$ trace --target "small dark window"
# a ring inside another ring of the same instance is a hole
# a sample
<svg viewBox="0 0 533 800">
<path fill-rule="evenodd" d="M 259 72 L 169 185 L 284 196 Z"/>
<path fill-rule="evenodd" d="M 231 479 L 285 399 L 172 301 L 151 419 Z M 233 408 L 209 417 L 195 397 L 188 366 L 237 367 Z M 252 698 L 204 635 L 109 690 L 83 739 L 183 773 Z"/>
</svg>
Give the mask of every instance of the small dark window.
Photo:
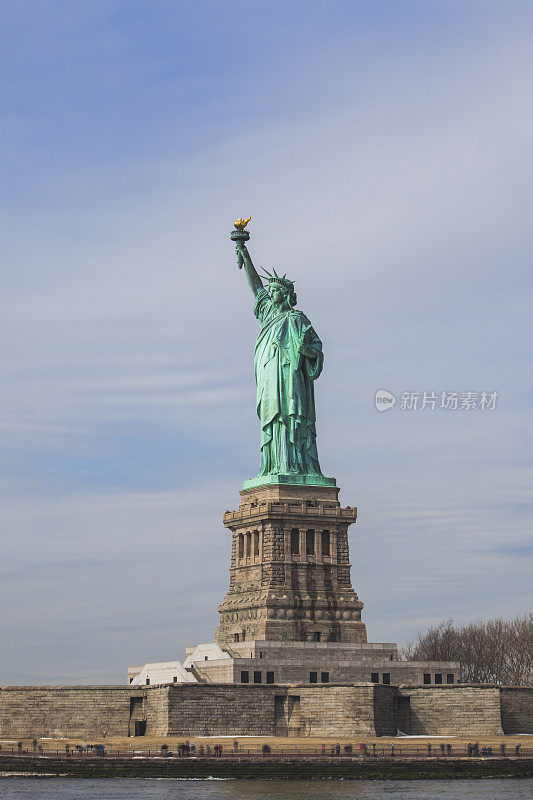
<svg viewBox="0 0 533 800">
<path fill-rule="evenodd" d="M 324 530 L 321 535 L 322 553 L 323 556 L 330 556 L 330 531 Z"/>
<path fill-rule="evenodd" d="M 238 558 L 241 559 L 244 557 L 244 535 L 241 533 L 238 538 Z"/>
<path fill-rule="evenodd" d="M 371 682 L 375 683 L 379 683 L 379 673 L 371 673 Z"/>
<path fill-rule="evenodd" d="M 259 557 L 259 533 L 258 531 L 254 531 L 253 537 L 254 535 L 253 541 L 254 557 Z"/>
<path fill-rule="evenodd" d="M 321 638 L 321 634 L 319 631 L 315 631 L 314 633 L 313 631 L 313 641 L 316 642 L 320 642 Z"/>
<path fill-rule="evenodd" d="M 428 673 L 424 673 L 423 679 L 423 683 L 426 685 L 427 685 L 431 684 L 431 674 Z"/>
<path fill-rule="evenodd" d="M 274 684 L 274 672 L 272 671 L 267 671 L 266 676 L 266 683 L 269 684 Z"/>
<path fill-rule="evenodd" d="M 455 678 L 454 673 L 448 673 L 446 679 L 447 684 L 454 684 L 455 680 Z"/>
<path fill-rule="evenodd" d="M 236 632 L 233 636 L 233 640 L 235 644 L 236 643 L 239 642 L 240 638 L 240 635 L 237 633 Z"/>
<path fill-rule="evenodd" d="M 262 675 L 261 671 L 254 671 L 254 682 L 255 684 L 259 684 L 262 683 Z"/>
<path fill-rule="evenodd" d="M 241 671 L 241 683 L 249 683 L 249 672 L 247 671 Z"/>
<path fill-rule="evenodd" d="M 173 678 L 173 682 L 176 683 L 177 683 L 177 676 L 174 676 Z"/>
<path fill-rule="evenodd" d="M 262 659 L 263 657 L 263 652 L 260 651 L 259 654 L 259 658 Z"/>
<path fill-rule="evenodd" d="M 394 659 L 392 652 L 390 655 L 390 661 L 393 661 Z"/>
<path fill-rule="evenodd" d="M 250 557 L 251 555 L 251 532 L 246 533 L 246 557 Z"/>
<path fill-rule="evenodd" d="M 435 684 L 438 685 L 442 684 L 443 680 L 443 678 L 442 674 L 438 673 L 436 673 L 435 676 Z"/>
<path fill-rule="evenodd" d="M 133 678 L 130 678 L 129 681 L 130 685 L 133 681 Z"/>
<path fill-rule="evenodd" d="M 315 555 L 315 534 L 314 530 L 307 530 L 306 535 L 306 555 Z"/>
<path fill-rule="evenodd" d="M 146 685 L 150 685 L 150 679 L 148 678 L 146 678 Z"/>
<path fill-rule="evenodd" d="M 321 672 L 321 683 L 329 683 L 329 672 Z"/>
<path fill-rule="evenodd" d="M 206 661 L 208 660 L 208 656 L 206 655 L 204 658 L 205 662 Z"/>
<path fill-rule="evenodd" d="M 382 683 L 385 685 L 390 685 L 390 673 L 383 673 L 382 678 Z"/>
<path fill-rule="evenodd" d="M 245 632 L 243 631 L 241 635 L 241 641 L 245 642 Z"/>
<path fill-rule="evenodd" d="M 310 683 L 317 683 L 318 681 L 318 674 L 315 670 L 315 672 L 310 672 Z"/>
<path fill-rule="evenodd" d="M 295 555 L 299 554 L 300 550 L 300 537 L 298 529 L 292 529 L 290 534 L 290 538 L 291 554 Z"/>
</svg>

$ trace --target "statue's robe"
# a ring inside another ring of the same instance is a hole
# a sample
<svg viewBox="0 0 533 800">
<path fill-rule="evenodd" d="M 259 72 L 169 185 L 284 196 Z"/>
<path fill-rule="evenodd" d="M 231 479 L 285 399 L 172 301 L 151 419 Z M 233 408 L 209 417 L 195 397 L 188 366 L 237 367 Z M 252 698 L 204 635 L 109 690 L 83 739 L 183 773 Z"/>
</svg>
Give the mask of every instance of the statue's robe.
<svg viewBox="0 0 533 800">
<path fill-rule="evenodd" d="M 321 475 L 316 444 L 316 422 L 313 381 L 321 374 L 323 363 L 322 343 L 306 316 L 301 312 L 293 309 L 280 312 L 272 301 L 267 290 L 264 288 L 257 294 L 253 312 L 261 323 L 256 343 L 254 365 L 257 388 L 257 413 L 261 422 L 261 461 L 258 476 L 293 473 L 304 475 Z M 304 356 L 297 351 L 300 344 L 305 344 L 313 356 Z"/>
</svg>

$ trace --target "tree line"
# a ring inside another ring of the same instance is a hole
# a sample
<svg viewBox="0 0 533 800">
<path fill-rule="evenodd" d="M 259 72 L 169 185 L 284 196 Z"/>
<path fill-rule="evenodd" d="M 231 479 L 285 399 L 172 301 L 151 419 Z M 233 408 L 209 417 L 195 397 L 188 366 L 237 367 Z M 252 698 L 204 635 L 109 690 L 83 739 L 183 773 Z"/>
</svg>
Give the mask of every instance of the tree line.
<svg viewBox="0 0 533 800">
<path fill-rule="evenodd" d="M 455 625 L 453 619 L 446 620 L 418 635 L 416 639 L 409 642 L 398 652 L 402 660 L 437 661 L 448 660 L 461 662 L 460 681 L 467 683 L 489 683 L 507 685 L 533 685 L 533 613 L 507 620 L 496 618 L 485 621 L 474 621 L 462 626 Z"/>
</svg>

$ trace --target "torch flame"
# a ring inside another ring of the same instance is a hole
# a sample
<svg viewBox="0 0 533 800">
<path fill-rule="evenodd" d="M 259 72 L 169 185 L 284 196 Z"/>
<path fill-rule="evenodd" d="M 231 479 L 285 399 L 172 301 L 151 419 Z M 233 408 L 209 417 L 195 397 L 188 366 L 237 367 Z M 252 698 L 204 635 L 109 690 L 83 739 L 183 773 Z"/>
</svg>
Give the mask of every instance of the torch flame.
<svg viewBox="0 0 533 800">
<path fill-rule="evenodd" d="M 244 230 L 246 226 L 251 219 L 251 217 L 249 217 L 249 218 L 245 220 L 241 218 L 237 219 L 234 223 L 234 227 L 239 230 Z"/>
</svg>

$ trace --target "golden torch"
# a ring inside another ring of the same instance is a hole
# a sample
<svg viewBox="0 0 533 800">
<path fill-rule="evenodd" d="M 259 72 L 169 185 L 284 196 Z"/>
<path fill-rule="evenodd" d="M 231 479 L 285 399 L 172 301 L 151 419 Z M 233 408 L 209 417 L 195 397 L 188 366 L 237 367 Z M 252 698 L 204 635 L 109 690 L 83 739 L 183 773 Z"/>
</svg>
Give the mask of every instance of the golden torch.
<svg viewBox="0 0 533 800">
<path fill-rule="evenodd" d="M 251 216 L 247 219 L 240 218 L 234 221 L 234 229 L 230 234 L 231 241 L 243 244 L 250 239 L 250 234 L 246 229 L 245 231 L 246 226 L 251 219 Z M 243 259 L 239 252 L 237 259 L 238 268 L 241 269 L 243 265 Z"/>
</svg>

